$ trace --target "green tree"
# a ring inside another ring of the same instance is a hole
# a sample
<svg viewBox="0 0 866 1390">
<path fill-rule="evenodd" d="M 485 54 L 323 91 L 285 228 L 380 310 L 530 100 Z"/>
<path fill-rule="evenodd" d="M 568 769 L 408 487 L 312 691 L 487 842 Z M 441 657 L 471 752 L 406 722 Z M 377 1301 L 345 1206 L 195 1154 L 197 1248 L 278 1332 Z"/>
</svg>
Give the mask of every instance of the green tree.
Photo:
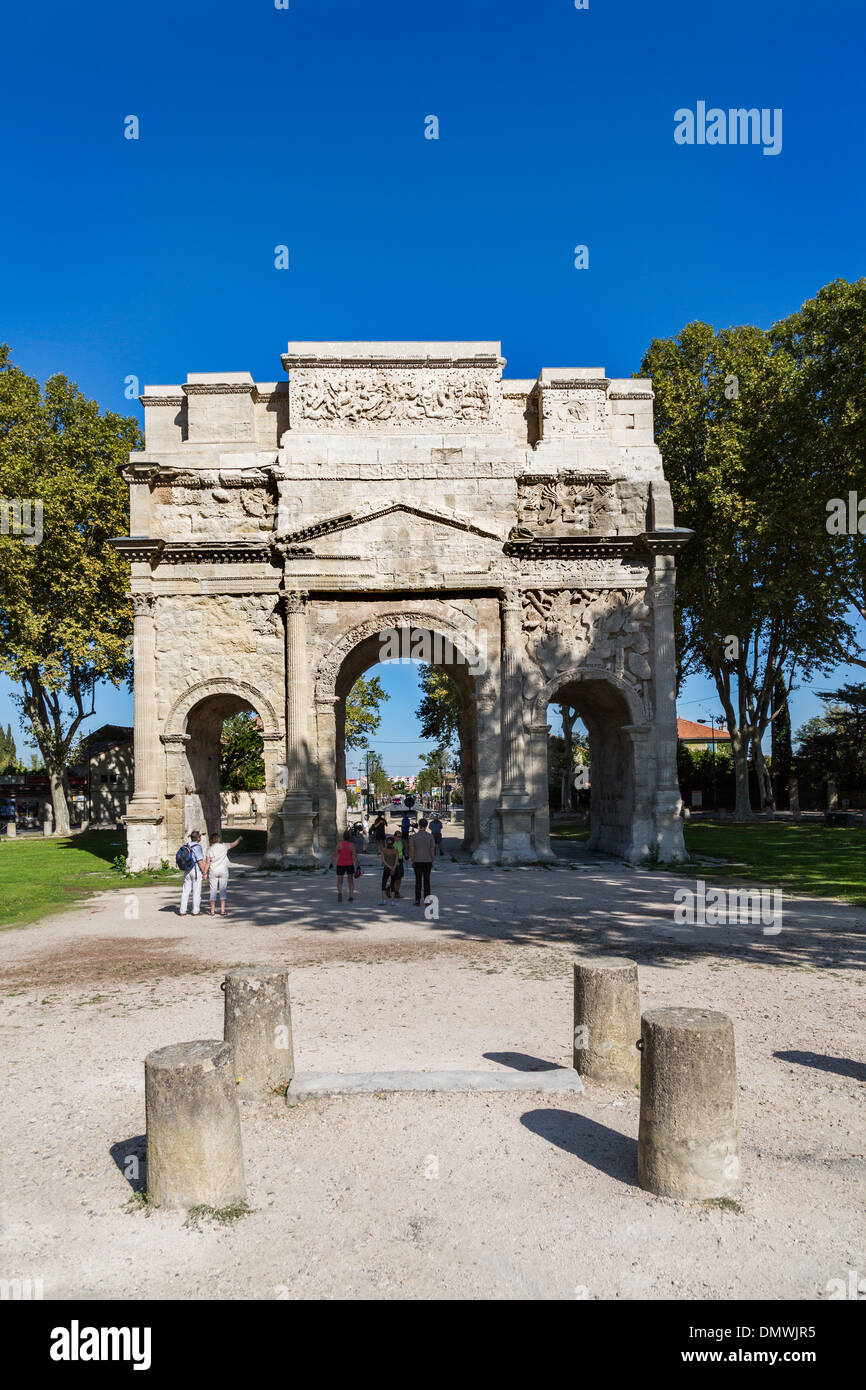
<svg viewBox="0 0 866 1390">
<path fill-rule="evenodd" d="M 109 539 L 128 533 L 128 489 L 116 470 L 142 442 L 136 421 L 100 409 L 63 376 L 50 377 L 43 388 L 11 362 L 8 346 L 0 346 L 0 498 L 30 499 L 35 516 L 41 507 L 43 536 L 39 544 L 29 544 L 19 535 L 0 533 L 0 668 L 21 690 L 16 697 L 46 767 L 57 830 L 69 831 L 71 797 L 67 773 L 68 752 L 82 723 L 94 712 L 96 686 L 103 680 L 116 685 L 129 678 L 131 617 L 128 566 Z"/>
<path fill-rule="evenodd" d="M 793 519 L 805 509 L 814 520 L 814 543 L 836 592 L 861 620 L 866 620 L 866 515 L 856 515 L 853 531 L 846 525 L 834 530 L 832 501 L 841 502 L 846 513 L 850 493 L 855 494 L 855 508 L 866 500 L 866 277 L 852 283 L 841 279 L 829 283 L 795 313 L 772 326 L 768 335 L 776 351 L 785 354 L 795 368 L 788 400 L 787 437 L 795 441 L 802 463 L 802 482 L 797 492 L 789 496 L 787 508 Z M 866 653 L 846 623 L 834 632 L 839 659 L 866 668 Z"/>
<path fill-rule="evenodd" d="M 355 683 L 346 699 L 345 732 L 346 748 L 368 748 L 368 735 L 378 732 L 381 722 L 380 705 L 391 698 L 384 690 L 378 677 L 366 679 L 361 677 Z"/>
<path fill-rule="evenodd" d="M 436 740 L 438 746 L 448 750 L 459 762 L 461 702 L 457 686 L 444 668 L 421 664 L 418 671 L 419 688 L 422 697 L 416 713 L 420 723 L 422 737 Z"/>
<path fill-rule="evenodd" d="M 17 752 L 11 722 L 5 732 L 0 726 L 0 774 L 14 769 L 17 765 Z"/>
<path fill-rule="evenodd" d="M 736 773 L 736 816 L 743 821 L 751 815 L 748 773 L 750 756 L 766 798 L 771 794 L 761 741 L 796 679 L 833 667 L 840 637 L 853 637 L 842 590 L 832 582 L 827 558 L 825 514 L 795 405 L 800 387 L 798 362 L 772 334 L 750 326 L 715 332 L 708 324 L 692 323 L 674 339 L 653 341 L 640 370 L 654 379 L 656 436 L 672 493 L 677 522 L 696 533 L 678 560 L 678 611 L 681 675 L 700 668 L 712 677 L 726 715 Z"/>
<path fill-rule="evenodd" d="M 859 787 L 866 783 L 866 685 L 847 684 L 835 691 L 822 692 L 820 696 L 826 707 L 824 713 L 811 719 L 798 731 L 796 765 L 798 774 L 815 783 L 819 783 L 829 778 Z"/>
<path fill-rule="evenodd" d="M 377 804 L 390 796 L 390 780 L 382 762 L 381 756 L 376 750 L 370 750 L 365 754 L 366 772 L 368 779 L 368 786 L 373 790 Z"/>
<path fill-rule="evenodd" d="M 222 728 L 220 751 L 220 785 L 222 790 L 241 791 L 255 791 L 265 789 L 264 743 L 258 727 L 258 716 L 250 712 L 242 712 L 225 719 Z"/>
</svg>

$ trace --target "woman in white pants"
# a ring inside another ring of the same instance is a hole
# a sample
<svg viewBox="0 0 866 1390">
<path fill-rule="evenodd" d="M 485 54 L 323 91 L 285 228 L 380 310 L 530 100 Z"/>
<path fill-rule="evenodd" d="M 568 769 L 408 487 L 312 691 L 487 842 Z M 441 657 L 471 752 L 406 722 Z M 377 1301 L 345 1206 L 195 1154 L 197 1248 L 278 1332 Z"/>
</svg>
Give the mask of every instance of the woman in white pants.
<svg viewBox="0 0 866 1390">
<path fill-rule="evenodd" d="M 215 915 L 215 903 L 218 895 L 221 902 L 220 915 L 226 915 L 226 894 L 228 879 L 228 853 L 242 842 L 240 837 L 229 845 L 222 843 L 220 834 L 214 834 L 210 844 L 204 870 L 205 874 L 210 876 L 210 915 Z"/>
</svg>

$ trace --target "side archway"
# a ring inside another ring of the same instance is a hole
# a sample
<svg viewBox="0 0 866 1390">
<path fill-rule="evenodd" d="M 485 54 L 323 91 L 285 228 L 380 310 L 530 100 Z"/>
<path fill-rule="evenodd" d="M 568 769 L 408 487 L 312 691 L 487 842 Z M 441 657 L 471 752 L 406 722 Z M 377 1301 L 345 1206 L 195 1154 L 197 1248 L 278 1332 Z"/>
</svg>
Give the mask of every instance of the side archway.
<svg viewBox="0 0 866 1390">
<path fill-rule="evenodd" d="M 547 710 L 551 703 L 569 703 L 587 727 L 590 740 L 590 847 L 640 863 L 650 852 L 652 817 L 650 791 L 652 784 L 652 742 L 644 699 L 640 690 L 628 680 L 600 666 L 587 666 L 561 672 L 538 689 L 532 704 L 532 771 L 536 807 L 548 807 L 548 733 Z M 536 814 L 536 839 L 540 857 L 550 858 L 548 816 Z"/>
<path fill-rule="evenodd" d="M 192 829 L 200 829 L 208 839 L 220 829 L 222 814 L 220 787 L 220 740 L 223 722 L 233 714 L 254 710 L 261 722 L 264 747 L 266 820 L 269 850 L 279 843 L 279 821 L 276 814 L 280 800 L 276 787 L 276 769 L 280 762 L 283 736 L 276 711 L 265 693 L 249 682 L 227 678 L 213 678 L 193 685 L 177 699 L 169 714 L 161 737 L 166 756 L 166 833 L 169 846 L 180 844 Z"/>
</svg>

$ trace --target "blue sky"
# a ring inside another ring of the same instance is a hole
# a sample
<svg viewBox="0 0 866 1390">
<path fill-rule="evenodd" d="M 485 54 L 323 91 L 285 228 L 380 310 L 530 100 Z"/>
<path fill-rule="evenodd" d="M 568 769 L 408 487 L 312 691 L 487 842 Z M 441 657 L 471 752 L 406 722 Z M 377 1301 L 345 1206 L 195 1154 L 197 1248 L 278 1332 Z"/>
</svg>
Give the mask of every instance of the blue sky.
<svg viewBox="0 0 866 1390">
<path fill-rule="evenodd" d="M 1 102 L 5 214 L 0 221 L 0 334 L 23 369 L 42 378 L 62 370 L 105 407 L 141 414 L 124 396 L 125 378 L 172 384 L 191 371 L 250 370 L 259 381 L 281 376 L 279 355 L 288 339 L 501 339 L 509 376 L 535 376 L 541 366 L 604 366 L 611 376 L 631 373 L 652 337 L 673 334 L 691 320 L 765 325 L 792 311 L 830 279 L 863 274 L 862 6 L 850 0 L 823 5 L 735 0 L 724 6 L 596 0 L 578 12 L 571 0 L 442 0 L 434 6 L 335 0 L 292 0 L 284 11 L 266 1 L 72 6 L 51 1 L 6 15 Z M 675 110 L 707 106 L 783 109 L 783 151 L 768 157 L 757 147 L 677 146 L 673 139 Z M 417 701 L 407 668 L 399 668 L 387 722 L 404 722 Z M 682 696 L 683 715 L 719 708 L 708 685 L 689 683 Z M 131 720 L 128 697 L 113 693 L 98 704 L 98 722 Z M 814 711 L 816 700 L 803 692 L 794 701 L 795 725 Z M 6 685 L 0 685 L 0 721 L 16 720 Z M 589 246 L 589 270 L 574 270 L 573 247 Z M 289 246 L 290 270 L 274 269 L 274 247 Z M 138 116 L 140 139 L 123 139 L 126 116 Z M 439 117 L 439 140 L 424 139 L 426 116 Z"/>
</svg>

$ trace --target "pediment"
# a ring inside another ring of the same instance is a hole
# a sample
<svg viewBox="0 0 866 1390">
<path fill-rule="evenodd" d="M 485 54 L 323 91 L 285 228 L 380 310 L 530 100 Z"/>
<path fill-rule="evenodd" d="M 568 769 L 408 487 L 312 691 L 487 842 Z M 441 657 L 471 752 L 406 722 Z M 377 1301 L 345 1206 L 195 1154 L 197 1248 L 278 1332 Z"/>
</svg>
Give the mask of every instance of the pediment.
<svg viewBox="0 0 866 1390">
<path fill-rule="evenodd" d="M 502 545 L 504 537 L 495 531 L 479 526 L 469 518 L 444 510 L 426 508 L 403 502 L 361 513 L 341 513 L 332 515 L 302 528 L 280 535 L 279 540 L 283 544 L 292 546 L 322 540 L 337 533 L 359 529 L 369 535 L 385 533 L 394 529 L 394 523 L 403 520 L 412 526 L 413 535 L 422 535 L 429 527 L 444 528 L 484 538 Z"/>
</svg>

